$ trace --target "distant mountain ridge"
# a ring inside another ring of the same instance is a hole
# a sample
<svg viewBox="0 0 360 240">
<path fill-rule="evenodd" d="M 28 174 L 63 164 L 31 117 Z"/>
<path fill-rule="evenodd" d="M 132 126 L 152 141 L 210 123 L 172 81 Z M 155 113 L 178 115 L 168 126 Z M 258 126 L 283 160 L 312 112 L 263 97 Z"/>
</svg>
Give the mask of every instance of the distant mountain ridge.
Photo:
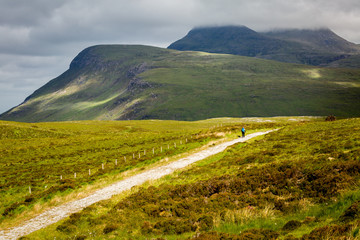
<svg viewBox="0 0 360 240">
<path fill-rule="evenodd" d="M 359 46 L 344 39 L 334 33 L 334 32 L 327 28 L 320 28 L 318 29 L 288 29 L 278 30 L 263 32 L 265 35 L 283 40 L 298 42 L 302 44 L 307 45 L 315 50 L 319 50 L 333 52 L 337 53 L 352 54 L 359 54 L 360 50 Z"/>
<path fill-rule="evenodd" d="M 169 45 L 169 49 L 181 50 L 202 51 L 214 53 L 223 53 L 262 58 L 285 62 L 305 64 L 319 66 L 329 66 L 333 62 L 360 54 L 360 47 L 356 44 L 350 42 L 340 37 L 330 30 L 325 28 L 313 30 L 305 29 L 301 30 L 297 29 L 288 29 L 265 32 L 257 32 L 244 26 L 222 26 L 220 27 L 201 27 L 192 29 L 185 37 Z"/>
<path fill-rule="evenodd" d="M 215 54 L 203 52 L 181 51 L 138 45 L 98 45 L 85 49 L 77 55 L 71 63 L 69 69 L 34 92 L 21 104 L 0 115 L 0 119 L 5 120 L 29 122 L 51 121 L 86 120 L 166 119 L 173 120 L 197 120 L 220 117 L 292 116 L 307 115 L 327 115 L 332 114 L 345 117 L 360 116 L 360 69 L 335 69 L 293 64 L 228 54 Z M 258 36 L 254 32 L 247 30 L 249 38 Z M 265 35 L 262 39 L 269 38 Z"/>
</svg>

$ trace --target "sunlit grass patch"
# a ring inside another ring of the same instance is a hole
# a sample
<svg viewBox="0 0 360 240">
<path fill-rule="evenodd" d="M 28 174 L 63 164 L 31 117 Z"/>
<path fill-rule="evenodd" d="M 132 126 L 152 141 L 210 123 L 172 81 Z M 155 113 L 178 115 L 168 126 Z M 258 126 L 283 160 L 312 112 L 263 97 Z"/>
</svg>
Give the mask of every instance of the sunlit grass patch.
<svg viewBox="0 0 360 240">
<path fill-rule="evenodd" d="M 354 82 L 333 82 L 336 84 L 346 87 L 356 87 L 356 88 L 360 87 L 360 83 Z"/>
<path fill-rule="evenodd" d="M 303 71 L 308 77 L 313 78 L 321 78 L 322 76 L 320 72 L 320 69 L 306 69 L 308 70 L 303 70 Z"/>
</svg>

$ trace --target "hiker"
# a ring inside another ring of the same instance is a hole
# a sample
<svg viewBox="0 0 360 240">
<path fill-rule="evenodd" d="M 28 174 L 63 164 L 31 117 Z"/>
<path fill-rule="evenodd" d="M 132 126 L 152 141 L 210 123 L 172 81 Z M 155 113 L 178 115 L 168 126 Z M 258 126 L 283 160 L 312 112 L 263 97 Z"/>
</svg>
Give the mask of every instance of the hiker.
<svg viewBox="0 0 360 240">
<path fill-rule="evenodd" d="M 242 137 L 245 137 L 245 133 L 246 131 L 244 127 L 243 127 L 241 131 L 242 133 Z"/>
</svg>

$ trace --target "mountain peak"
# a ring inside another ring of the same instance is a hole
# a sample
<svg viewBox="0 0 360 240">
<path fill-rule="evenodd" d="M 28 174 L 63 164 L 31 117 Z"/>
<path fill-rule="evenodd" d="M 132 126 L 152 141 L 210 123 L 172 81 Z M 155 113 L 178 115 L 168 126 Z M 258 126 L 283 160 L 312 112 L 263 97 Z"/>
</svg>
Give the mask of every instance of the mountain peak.
<svg viewBox="0 0 360 240">
<path fill-rule="evenodd" d="M 245 26 L 233 26 L 200 27 L 194 28 L 183 38 L 173 43 L 168 47 L 169 49 L 202 51 L 216 53 L 223 53 L 247 56 L 256 56 L 261 53 L 262 49 L 263 49 L 262 44 L 266 42 L 270 44 L 279 45 L 274 42 L 279 42 L 279 40 L 274 41 L 266 36 L 262 35 L 251 29 Z"/>
<path fill-rule="evenodd" d="M 329 52 L 344 53 L 359 53 L 359 48 L 354 44 L 342 38 L 335 33 L 329 28 L 320 28 L 316 29 L 280 29 L 262 33 L 268 36 L 283 40 L 297 42 L 297 43 L 304 44 L 310 47 L 315 49 Z"/>
<path fill-rule="evenodd" d="M 235 33 L 251 33 L 255 34 L 257 33 L 253 30 L 243 25 L 228 25 L 224 26 L 202 26 L 196 27 L 191 30 L 190 30 L 189 34 L 192 34 L 201 31 L 201 32 L 216 33 L 214 32 L 221 33 L 226 33 L 228 34 L 229 32 L 234 34 Z"/>
<path fill-rule="evenodd" d="M 244 26 L 217 26 L 215 27 L 201 27 L 192 29 L 185 37 L 171 44 L 168 48 L 178 50 L 184 50 L 201 51 L 215 53 L 223 53 L 262 58 L 286 62 L 314 65 L 326 65 L 337 60 L 346 58 L 352 55 L 360 53 L 360 48 L 356 44 L 349 42 L 337 35 L 328 28 L 310 29 L 283 29 L 266 32 L 257 32 Z"/>
</svg>

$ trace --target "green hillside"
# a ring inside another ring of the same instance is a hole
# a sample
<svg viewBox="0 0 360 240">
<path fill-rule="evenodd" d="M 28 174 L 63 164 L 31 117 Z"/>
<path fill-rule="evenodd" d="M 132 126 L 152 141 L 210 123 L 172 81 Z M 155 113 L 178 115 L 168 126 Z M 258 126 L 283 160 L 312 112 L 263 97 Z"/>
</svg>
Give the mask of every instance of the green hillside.
<svg viewBox="0 0 360 240">
<path fill-rule="evenodd" d="M 360 64 L 360 55 L 352 55 L 354 56 L 346 57 L 348 58 L 338 60 L 333 62 L 328 65 L 328 67 L 345 68 L 359 68 Z"/>
<path fill-rule="evenodd" d="M 68 70 L 36 91 L 22 104 L 1 115 L 0 119 L 30 122 L 75 120 L 152 119 L 195 120 L 218 117 L 284 116 L 321 115 L 332 114 L 343 117 L 360 116 L 360 69 L 336 69 L 320 68 L 225 54 L 213 54 L 201 52 L 184 52 L 146 46 L 112 45 L 102 45 L 88 48 L 81 52 L 72 62 Z"/>
<path fill-rule="evenodd" d="M 360 239 L 360 192 L 358 186 L 360 182 L 360 119 L 346 119 L 334 122 L 316 121 L 297 121 L 265 136 L 245 143 L 240 143 L 213 157 L 201 161 L 183 171 L 177 172 L 158 181 L 149 183 L 124 195 L 114 196 L 111 200 L 99 202 L 51 226 L 29 235 L 25 239 L 68 239 L 220 239 L 285 239 L 289 240 L 336 239 Z M 272 127 L 280 127 L 274 118 Z M 263 121 L 268 124 L 269 119 Z"/>
</svg>

